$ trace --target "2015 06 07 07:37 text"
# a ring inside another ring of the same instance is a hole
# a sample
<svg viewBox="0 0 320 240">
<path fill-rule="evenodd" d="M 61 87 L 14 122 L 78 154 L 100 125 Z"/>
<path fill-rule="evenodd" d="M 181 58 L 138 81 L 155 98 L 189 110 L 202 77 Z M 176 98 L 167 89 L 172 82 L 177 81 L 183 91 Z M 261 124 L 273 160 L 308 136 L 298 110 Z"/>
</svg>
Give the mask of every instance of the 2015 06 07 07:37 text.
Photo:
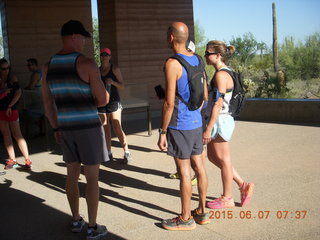
<svg viewBox="0 0 320 240">
<path fill-rule="evenodd" d="M 269 219 L 273 218 L 281 220 L 282 219 L 296 219 L 298 220 L 305 219 L 307 215 L 308 211 L 306 210 L 291 210 L 293 211 L 285 210 L 270 210 L 250 211 L 251 210 L 235 212 L 233 210 L 213 211 L 212 210 L 208 213 L 210 214 L 210 219 Z"/>
</svg>

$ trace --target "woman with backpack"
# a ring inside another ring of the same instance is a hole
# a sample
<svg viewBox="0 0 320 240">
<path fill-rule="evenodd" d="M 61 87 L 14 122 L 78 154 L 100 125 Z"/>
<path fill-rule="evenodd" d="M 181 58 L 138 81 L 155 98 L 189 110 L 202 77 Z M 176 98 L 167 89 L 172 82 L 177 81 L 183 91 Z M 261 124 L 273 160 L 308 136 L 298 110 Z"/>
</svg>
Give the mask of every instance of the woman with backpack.
<svg viewBox="0 0 320 240">
<path fill-rule="evenodd" d="M 233 167 L 231 163 L 229 142 L 231 138 L 235 125 L 234 120 L 230 113 L 230 100 L 231 100 L 234 87 L 234 81 L 230 74 L 232 71 L 227 65 L 228 60 L 235 51 L 235 46 L 226 46 L 225 42 L 215 40 L 207 43 L 205 54 L 206 61 L 208 65 L 212 65 L 216 71 L 210 84 L 211 92 L 210 90 L 207 114 L 209 117 L 209 122 L 203 134 L 203 141 L 207 144 L 208 158 L 212 163 L 221 169 L 221 173 L 223 186 L 223 192 L 222 196 L 206 204 L 210 209 L 233 208 L 235 205 L 232 195 L 232 179 L 238 184 L 241 196 L 241 206 L 247 205 L 250 201 L 254 187 L 254 183 L 249 183 L 244 181 Z"/>
</svg>

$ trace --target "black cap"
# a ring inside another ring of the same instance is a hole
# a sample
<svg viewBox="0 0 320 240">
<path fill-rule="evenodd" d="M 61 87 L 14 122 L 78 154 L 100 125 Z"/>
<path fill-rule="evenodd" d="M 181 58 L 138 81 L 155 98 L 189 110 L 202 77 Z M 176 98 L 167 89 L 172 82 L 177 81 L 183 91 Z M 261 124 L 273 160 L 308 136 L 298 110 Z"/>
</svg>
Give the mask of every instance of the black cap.
<svg viewBox="0 0 320 240">
<path fill-rule="evenodd" d="M 61 36 L 66 36 L 74 34 L 80 34 L 86 37 L 91 37 L 91 34 L 87 31 L 85 29 L 83 25 L 80 21 L 74 20 L 70 20 L 63 25 L 61 29 Z"/>
</svg>

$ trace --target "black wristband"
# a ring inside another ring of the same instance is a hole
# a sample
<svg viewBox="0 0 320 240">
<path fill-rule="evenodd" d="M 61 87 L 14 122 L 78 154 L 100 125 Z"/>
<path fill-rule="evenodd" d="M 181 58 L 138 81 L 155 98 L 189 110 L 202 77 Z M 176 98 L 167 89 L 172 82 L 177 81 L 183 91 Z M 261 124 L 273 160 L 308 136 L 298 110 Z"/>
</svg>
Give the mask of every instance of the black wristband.
<svg viewBox="0 0 320 240">
<path fill-rule="evenodd" d="M 159 128 L 158 132 L 159 130 L 159 134 L 166 134 L 167 132 L 167 130 L 162 130 L 164 129 Z"/>
<path fill-rule="evenodd" d="M 56 132 L 61 130 L 58 128 L 53 128 L 53 132 Z"/>
</svg>

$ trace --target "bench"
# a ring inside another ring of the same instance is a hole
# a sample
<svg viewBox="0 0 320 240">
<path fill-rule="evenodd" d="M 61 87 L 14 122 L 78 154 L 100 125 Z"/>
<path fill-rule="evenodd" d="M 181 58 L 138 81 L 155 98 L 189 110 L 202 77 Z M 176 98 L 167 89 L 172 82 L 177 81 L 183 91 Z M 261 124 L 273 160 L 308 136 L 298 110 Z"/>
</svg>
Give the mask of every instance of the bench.
<svg viewBox="0 0 320 240">
<path fill-rule="evenodd" d="M 147 115 L 147 122 L 148 136 L 151 136 L 152 134 L 151 113 L 150 115 L 150 105 L 148 101 L 140 99 L 134 98 L 127 98 L 123 100 L 121 100 L 121 104 L 122 104 L 124 110 L 139 110 L 146 111 Z"/>
<path fill-rule="evenodd" d="M 33 124 L 35 120 L 41 120 L 44 132 L 46 136 L 46 140 L 47 150 L 50 151 L 52 147 L 54 141 L 52 137 L 53 133 L 52 129 L 47 118 L 45 117 L 43 109 L 42 98 L 41 93 L 37 92 L 33 90 L 23 90 L 22 99 L 22 108 L 24 113 L 25 129 L 26 136 L 29 137 L 32 135 L 31 130 Z M 151 119 L 150 106 L 149 101 L 133 97 L 129 94 L 130 90 L 130 86 L 126 91 L 119 91 L 125 93 L 121 98 L 121 103 L 123 107 L 125 113 L 130 113 L 133 111 L 145 111 L 147 115 L 147 122 L 148 136 L 152 136 L 152 126 Z"/>
<path fill-rule="evenodd" d="M 141 88 L 145 88 L 147 86 L 145 85 L 132 84 L 130 85 L 126 85 L 125 89 L 119 90 L 121 101 L 121 102 L 124 112 L 125 113 L 129 113 L 132 111 L 145 111 L 147 114 L 147 122 L 148 136 L 152 136 L 152 127 L 151 120 L 150 105 L 148 101 L 141 98 L 137 97 L 132 94 L 133 92 L 136 93 L 141 94 L 141 92 L 145 93 L 147 93 L 147 90 L 143 91 L 141 91 Z M 148 97 L 146 96 L 141 96 L 146 98 Z"/>
</svg>

